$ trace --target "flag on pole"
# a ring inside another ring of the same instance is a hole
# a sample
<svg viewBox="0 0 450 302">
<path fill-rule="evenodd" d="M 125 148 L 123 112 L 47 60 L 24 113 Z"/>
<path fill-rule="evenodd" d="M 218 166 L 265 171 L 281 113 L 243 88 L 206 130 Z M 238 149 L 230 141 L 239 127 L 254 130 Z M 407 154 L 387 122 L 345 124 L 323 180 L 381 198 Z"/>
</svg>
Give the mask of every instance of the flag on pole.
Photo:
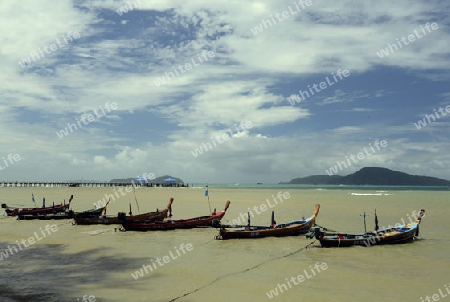
<svg viewBox="0 0 450 302">
<path fill-rule="evenodd" d="M 209 197 L 208 185 L 206 185 L 205 196 L 206 197 L 208 198 L 208 202 L 210 213 L 212 213 L 211 210 L 210 202 Z"/>
</svg>

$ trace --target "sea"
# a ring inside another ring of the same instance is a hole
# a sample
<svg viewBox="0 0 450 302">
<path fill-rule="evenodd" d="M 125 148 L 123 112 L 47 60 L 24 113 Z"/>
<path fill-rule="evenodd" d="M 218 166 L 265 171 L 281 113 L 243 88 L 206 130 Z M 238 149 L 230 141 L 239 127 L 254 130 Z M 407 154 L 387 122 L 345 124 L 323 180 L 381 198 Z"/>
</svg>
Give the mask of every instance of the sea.
<svg viewBox="0 0 450 302">
<path fill-rule="evenodd" d="M 118 187 L 0 187 L 0 202 L 19 207 L 33 207 L 32 195 L 38 207 L 45 196 L 47 205 L 58 204 L 74 195 L 71 208 L 76 211 L 91 209 L 99 200 L 111 198 L 107 213 L 113 215 L 120 211 L 142 213 L 165 208 L 170 197 L 174 198 L 172 219 L 181 219 L 209 214 L 213 210 L 221 211 L 228 199 L 231 203 L 222 223 L 240 220 L 244 225 L 249 212 L 252 225 L 270 225 L 273 209 L 277 224 L 311 216 L 316 204 L 321 204 L 316 224 L 338 232 L 359 233 L 364 231 L 364 215 L 367 231 L 374 228 L 375 209 L 380 228 L 408 221 L 424 208 L 425 214 L 420 225 L 418 240 L 408 244 L 364 247 L 360 246 L 345 248 L 321 248 L 318 241 L 303 236 L 241 240 L 217 240 L 218 230 L 214 228 L 145 232 L 120 232 L 120 225 L 101 225 L 81 226 L 73 225 L 71 220 L 19 221 L 0 210 L 0 301 L 59 301 L 162 301 L 216 301 L 351 301 L 427 301 L 426 296 L 450 301 L 450 227 L 449 187 L 434 187 L 309 186 L 272 184 L 210 184 L 205 197 L 205 183 L 184 188 L 137 188 L 128 192 Z"/>
</svg>

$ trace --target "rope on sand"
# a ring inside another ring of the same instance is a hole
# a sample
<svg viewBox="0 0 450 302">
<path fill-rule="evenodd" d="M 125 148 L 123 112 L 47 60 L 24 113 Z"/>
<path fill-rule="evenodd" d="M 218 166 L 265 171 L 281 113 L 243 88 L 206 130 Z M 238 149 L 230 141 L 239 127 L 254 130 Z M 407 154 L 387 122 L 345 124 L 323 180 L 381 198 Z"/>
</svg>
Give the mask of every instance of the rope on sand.
<svg viewBox="0 0 450 302">
<path fill-rule="evenodd" d="M 314 241 L 299 249 L 288 254 L 277 257 L 263 262 L 251 267 L 244 270 L 232 273 L 230 273 L 217 277 L 216 279 L 209 283 L 196 289 L 177 297 L 168 302 L 172 302 L 197 292 L 210 286 L 222 279 L 234 275 L 245 273 L 249 271 L 257 268 L 267 263 L 283 258 L 288 257 L 308 248 L 316 242 L 316 240 L 314 240 Z"/>
</svg>

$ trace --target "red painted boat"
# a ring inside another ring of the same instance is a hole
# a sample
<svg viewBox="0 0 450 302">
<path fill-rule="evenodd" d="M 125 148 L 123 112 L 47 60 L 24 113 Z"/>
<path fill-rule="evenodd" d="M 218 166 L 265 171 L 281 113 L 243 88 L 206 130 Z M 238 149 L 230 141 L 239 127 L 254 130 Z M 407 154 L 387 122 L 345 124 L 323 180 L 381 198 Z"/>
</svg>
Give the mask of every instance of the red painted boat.
<svg viewBox="0 0 450 302">
<path fill-rule="evenodd" d="M 5 209 L 7 216 L 30 215 L 43 215 L 50 214 L 63 213 L 69 210 L 70 204 L 73 198 L 72 194 L 68 202 L 69 203 L 62 203 L 59 205 L 53 205 L 49 207 L 45 207 L 45 197 L 43 200 L 43 206 L 40 208 L 11 208 L 4 204 L 0 205 Z M 34 201 L 34 196 L 33 199 Z"/>
<path fill-rule="evenodd" d="M 213 214 L 206 216 L 201 216 L 188 219 L 174 220 L 170 220 L 150 222 L 128 221 L 122 222 L 123 229 L 126 231 L 148 231 L 165 230 L 182 229 L 186 229 L 200 227 L 213 227 L 213 225 L 221 220 L 225 214 L 231 201 L 227 201 L 224 210 L 218 213 L 214 210 Z"/>
<path fill-rule="evenodd" d="M 136 215 L 132 215 L 131 210 L 129 217 L 123 212 L 118 213 L 118 215 L 101 215 L 94 217 L 78 216 L 74 216 L 75 223 L 78 225 L 83 225 L 102 224 L 107 225 L 116 224 L 120 224 L 124 221 L 129 222 L 134 221 L 138 222 L 140 221 L 144 221 L 148 222 L 162 220 L 168 217 L 171 217 L 171 213 L 172 211 L 171 207 L 174 199 L 170 197 L 169 203 L 166 208 L 161 211 L 157 210 L 154 212 L 150 212 Z"/>
</svg>

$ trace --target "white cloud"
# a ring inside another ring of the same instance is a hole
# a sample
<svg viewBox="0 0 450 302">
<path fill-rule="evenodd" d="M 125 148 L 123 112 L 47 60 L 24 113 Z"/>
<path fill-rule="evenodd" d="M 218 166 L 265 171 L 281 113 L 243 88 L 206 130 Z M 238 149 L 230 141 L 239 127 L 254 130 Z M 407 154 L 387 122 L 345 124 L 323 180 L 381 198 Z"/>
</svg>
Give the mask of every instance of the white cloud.
<svg viewBox="0 0 450 302">
<path fill-rule="evenodd" d="M 447 54 L 450 44 L 447 15 L 440 17 L 440 29 L 384 59 L 379 59 L 375 52 L 429 20 L 433 13 L 449 10 L 446 2 L 415 3 L 405 0 L 387 3 L 376 1 L 344 1 L 333 3 L 313 0 L 313 5 L 254 36 L 250 29 L 292 5 L 292 1 L 243 2 L 234 0 L 208 2 L 195 0 L 187 2 L 142 0 L 141 12 L 148 12 L 147 18 L 134 20 L 131 12 L 120 17 L 114 11 L 127 2 L 108 0 L 83 1 L 75 6 L 72 1 L 26 1 L 1 3 L 0 35 L 2 63 L 0 95 L 0 145 L 4 151 L 23 154 L 23 164 L 6 171 L 5 177 L 55 177 L 54 170 L 63 178 L 71 178 L 88 172 L 90 178 L 109 178 L 110 173 L 118 173 L 117 177 L 151 171 L 157 173 L 179 175 L 190 180 L 193 170 L 198 171 L 198 180 L 211 179 L 235 181 L 236 175 L 242 175 L 242 180 L 255 175 L 264 175 L 262 181 L 299 176 L 300 172 L 313 175 L 324 169 L 323 158 L 331 164 L 353 147 L 365 145 L 364 138 L 374 133 L 367 125 L 351 126 L 345 121 L 316 130 L 308 128 L 321 117 L 305 109 L 303 102 L 291 107 L 286 99 L 291 93 L 284 87 L 315 76 L 322 78 L 339 69 L 348 69 L 354 78 L 381 67 L 400 68 L 426 79 L 431 77 L 429 70 L 442 73 L 441 79 L 448 76 L 449 63 Z M 154 132 L 165 131 L 166 137 L 151 136 L 136 140 L 128 137 L 119 130 L 133 128 L 130 115 L 148 111 L 171 125 L 170 129 L 156 128 Z M 107 102 L 117 102 L 118 111 L 62 139 L 54 133 L 83 114 Z M 189 152 L 215 134 L 224 132 L 241 121 L 252 121 L 253 128 L 196 159 Z M 372 93 L 363 91 L 355 85 L 354 89 L 337 89 L 333 96 L 318 95 L 321 104 L 343 105 L 347 103 L 390 96 L 393 92 L 381 88 Z M 79 31 L 81 38 L 23 69 L 17 62 L 70 31 Z M 216 57 L 158 87 L 153 82 L 179 64 L 185 64 L 203 50 L 213 50 Z M 394 165 L 414 148 L 405 142 L 398 141 L 399 146 L 392 153 L 375 156 L 367 164 Z M 405 135 L 410 129 L 405 125 L 388 128 L 386 135 Z M 426 153 L 444 150 L 445 142 L 431 150 L 422 142 L 416 144 Z M 446 154 L 429 162 L 435 168 L 447 159 Z M 357 112 L 374 111 L 368 105 L 359 105 L 351 110 Z M 104 9 L 109 9 L 115 18 L 105 19 Z M 284 133 L 294 128 L 297 134 L 289 136 Z M 444 124 L 436 123 L 426 127 L 430 130 Z M 58 169 L 68 164 L 72 167 L 66 171 Z M 448 175 L 442 168 L 437 173 Z M 402 168 L 411 170 L 405 162 Z"/>
</svg>

